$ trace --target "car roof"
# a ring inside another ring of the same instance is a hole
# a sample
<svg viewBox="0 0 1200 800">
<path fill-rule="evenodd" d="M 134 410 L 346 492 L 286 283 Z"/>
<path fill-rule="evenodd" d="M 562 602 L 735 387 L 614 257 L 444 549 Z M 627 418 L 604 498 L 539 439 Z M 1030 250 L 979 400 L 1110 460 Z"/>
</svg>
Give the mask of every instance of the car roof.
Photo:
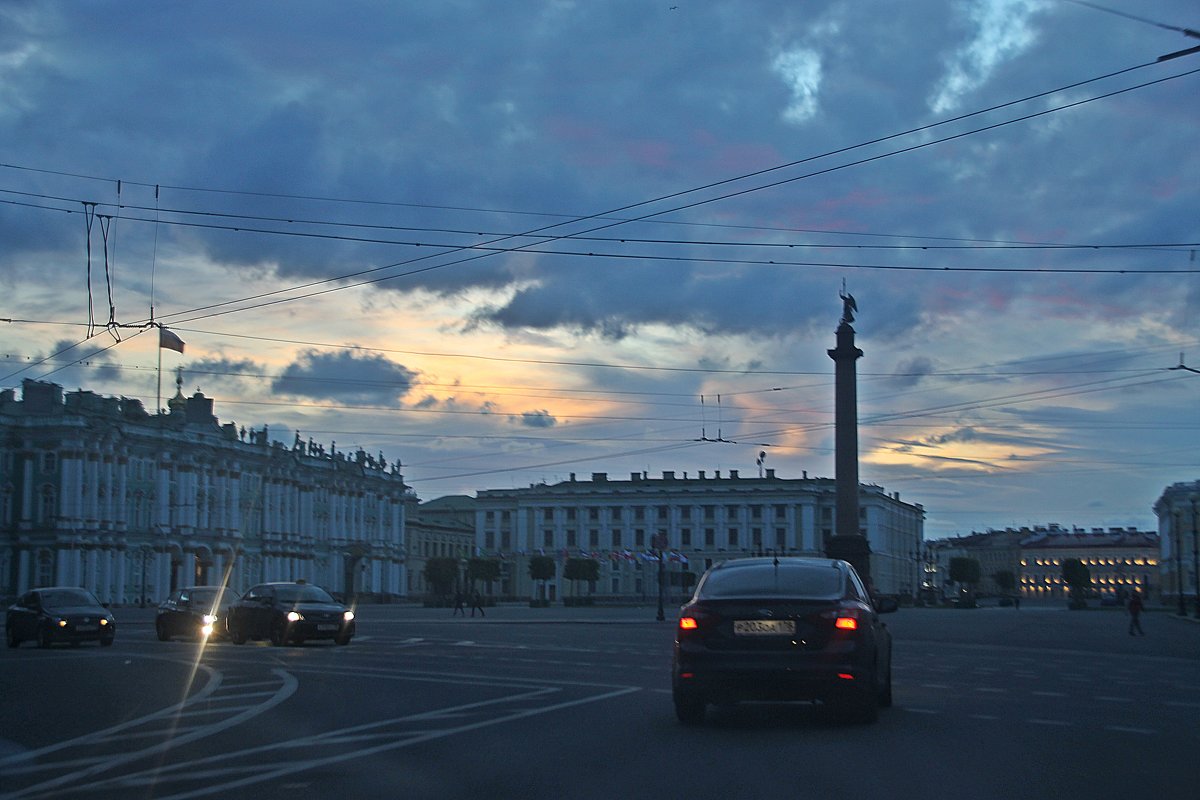
<svg viewBox="0 0 1200 800">
<path fill-rule="evenodd" d="M 826 567 L 831 567 L 845 571 L 850 566 L 845 560 L 814 557 L 788 556 L 772 556 L 731 559 L 715 564 L 711 569 L 730 569 L 739 568 L 784 565 Z"/>
</svg>

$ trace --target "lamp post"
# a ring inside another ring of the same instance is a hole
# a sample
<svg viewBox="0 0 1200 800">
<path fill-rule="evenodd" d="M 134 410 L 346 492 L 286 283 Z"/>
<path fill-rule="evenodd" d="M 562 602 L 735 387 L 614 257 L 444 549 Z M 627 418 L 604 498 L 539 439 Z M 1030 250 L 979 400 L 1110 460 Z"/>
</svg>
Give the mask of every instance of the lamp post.
<svg viewBox="0 0 1200 800">
<path fill-rule="evenodd" d="M 666 537 L 663 533 L 656 533 L 653 539 L 653 544 L 657 554 L 658 560 L 658 595 L 657 614 L 656 618 L 659 622 L 665 620 L 664 602 L 665 584 L 665 552 L 667 544 Z"/>
<path fill-rule="evenodd" d="M 1198 538 L 1198 524 L 1197 507 L 1197 499 L 1193 496 L 1190 501 L 1192 509 L 1193 567 L 1193 586 L 1195 594 L 1196 617 L 1200 619 L 1200 538 Z"/>
<path fill-rule="evenodd" d="M 1181 554 L 1182 546 L 1182 514 L 1177 509 L 1174 516 L 1175 540 L 1175 571 L 1178 608 L 1178 616 L 1187 616 L 1183 589 L 1183 579 Z"/>
</svg>

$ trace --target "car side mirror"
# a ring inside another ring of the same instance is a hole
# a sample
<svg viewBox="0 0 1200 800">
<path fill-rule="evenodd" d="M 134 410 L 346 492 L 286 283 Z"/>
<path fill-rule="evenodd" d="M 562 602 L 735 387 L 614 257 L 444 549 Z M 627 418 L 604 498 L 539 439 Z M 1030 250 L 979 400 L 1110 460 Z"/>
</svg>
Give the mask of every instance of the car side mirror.
<svg viewBox="0 0 1200 800">
<path fill-rule="evenodd" d="M 877 613 L 889 613 L 896 612 L 899 607 L 898 601 L 892 597 L 879 597 L 874 602 L 874 606 Z"/>
</svg>

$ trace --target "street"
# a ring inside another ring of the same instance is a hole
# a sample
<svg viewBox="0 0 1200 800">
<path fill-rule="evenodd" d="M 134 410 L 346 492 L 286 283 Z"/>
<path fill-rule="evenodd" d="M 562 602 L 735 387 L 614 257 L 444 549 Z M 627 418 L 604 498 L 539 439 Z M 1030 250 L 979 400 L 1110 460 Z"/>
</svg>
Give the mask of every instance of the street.
<svg viewBox="0 0 1200 800">
<path fill-rule="evenodd" d="M 359 608 L 359 636 L 347 647 L 318 642 L 298 647 L 155 640 L 152 609 L 117 609 L 118 633 L 115 646 L 41 649 L 28 644 L 0 654 L 0 797 L 141 798 L 468 798 L 773 797 L 780 796 L 917 798 L 956 793 L 974 798 L 1188 796 L 1196 788 L 1196 721 L 1200 716 L 1200 624 L 1160 610 L 1144 615 L 1145 637 L 1129 637 L 1121 610 L 1026 606 L 1022 608 L 941 609 L 907 608 L 885 618 L 895 637 L 894 704 L 874 726 L 842 723 L 812 705 L 744 705 L 710 710 L 708 723 L 693 729 L 676 723 L 670 698 L 669 665 L 673 617 L 656 623 L 653 608 L 489 608 L 485 618 L 451 617 L 450 610 L 384 605 Z"/>
</svg>

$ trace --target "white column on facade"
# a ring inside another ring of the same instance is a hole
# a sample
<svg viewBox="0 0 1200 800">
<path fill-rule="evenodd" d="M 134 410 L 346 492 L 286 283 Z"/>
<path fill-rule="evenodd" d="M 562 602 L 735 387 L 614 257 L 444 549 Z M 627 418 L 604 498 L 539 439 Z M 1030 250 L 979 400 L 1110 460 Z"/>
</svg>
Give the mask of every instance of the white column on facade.
<svg viewBox="0 0 1200 800">
<path fill-rule="evenodd" d="M 165 529 L 170 529 L 173 522 L 170 511 L 170 478 L 169 465 L 165 462 L 160 465 L 156 465 L 156 498 L 154 515 L 150 526 Z"/>
<path fill-rule="evenodd" d="M 16 589 L 18 594 L 23 593 L 31 588 L 32 581 L 31 572 L 31 554 L 29 550 L 25 549 L 21 549 L 18 554 L 17 577 L 17 582 Z"/>
<path fill-rule="evenodd" d="M 99 509 L 98 520 L 100 529 L 112 530 L 115 526 L 116 516 L 116 484 L 113 455 L 110 448 L 109 452 L 105 453 L 99 463 L 99 477 L 97 487 L 97 491 L 99 495 Z"/>
</svg>

